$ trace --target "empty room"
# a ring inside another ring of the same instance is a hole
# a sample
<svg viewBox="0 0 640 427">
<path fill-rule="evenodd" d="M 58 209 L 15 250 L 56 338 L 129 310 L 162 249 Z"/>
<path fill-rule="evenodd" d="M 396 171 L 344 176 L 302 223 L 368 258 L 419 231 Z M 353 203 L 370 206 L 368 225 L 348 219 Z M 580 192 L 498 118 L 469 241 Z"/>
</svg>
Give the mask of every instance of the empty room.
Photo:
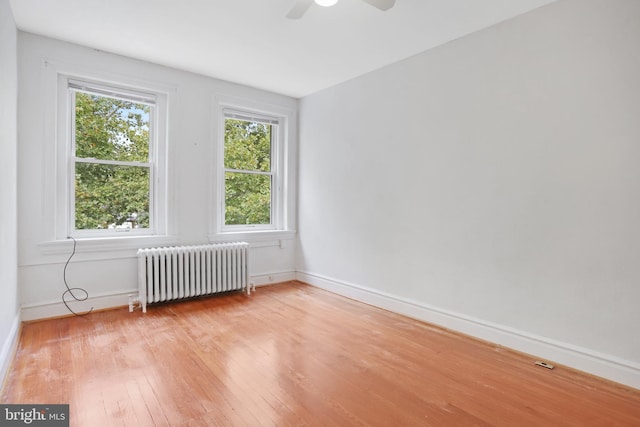
<svg viewBox="0 0 640 427">
<path fill-rule="evenodd" d="M 286 0 L 86 1 L 0 0 L 0 425 L 143 426 L 472 426 L 640 425 L 640 113 L 640 0 Z"/>
</svg>

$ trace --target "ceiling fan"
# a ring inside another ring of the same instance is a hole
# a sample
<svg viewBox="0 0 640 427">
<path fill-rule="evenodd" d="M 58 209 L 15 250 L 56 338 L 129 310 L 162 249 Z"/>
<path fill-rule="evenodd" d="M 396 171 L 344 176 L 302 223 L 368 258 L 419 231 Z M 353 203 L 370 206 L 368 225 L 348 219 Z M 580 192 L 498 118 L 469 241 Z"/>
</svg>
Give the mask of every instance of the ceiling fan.
<svg viewBox="0 0 640 427">
<path fill-rule="evenodd" d="M 300 19 L 314 3 L 325 7 L 334 6 L 339 0 L 296 0 L 296 2 L 286 16 L 289 19 Z M 393 7 L 395 3 L 395 0 L 361 0 L 366 3 L 379 9 L 385 11 Z"/>
</svg>

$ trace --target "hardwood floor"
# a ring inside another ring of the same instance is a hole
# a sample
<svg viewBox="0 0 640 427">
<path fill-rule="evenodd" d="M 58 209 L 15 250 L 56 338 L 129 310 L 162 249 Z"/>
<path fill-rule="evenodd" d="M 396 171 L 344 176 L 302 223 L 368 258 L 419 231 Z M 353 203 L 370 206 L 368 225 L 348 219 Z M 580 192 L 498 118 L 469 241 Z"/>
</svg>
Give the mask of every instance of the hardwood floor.
<svg viewBox="0 0 640 427">
<path fill-rule="evenodd" d="M 291 282 L 258 289 L 251 297 L 235 294 L 150 307 L 145 315 L 139 311 L 129 314 L 126 308 L 93 313 L 86 318 L 70 317 L 24 324 L 18 350 L 1 395 L 2 403 L 69 403 L 71 426 L 319 426 L 483 426 L 492 425 L 515 426 L 640 426 L 640 392 L 561 367 L 550 370 L 533 365 L 535 358 L 493 346 L 299 283 Z"/>
</svg>

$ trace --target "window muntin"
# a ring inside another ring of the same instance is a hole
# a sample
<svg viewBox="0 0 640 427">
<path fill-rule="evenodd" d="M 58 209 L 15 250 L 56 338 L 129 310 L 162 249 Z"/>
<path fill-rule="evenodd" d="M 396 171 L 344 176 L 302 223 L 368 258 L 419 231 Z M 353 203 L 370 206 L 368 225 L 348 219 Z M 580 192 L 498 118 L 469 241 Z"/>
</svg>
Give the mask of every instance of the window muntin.
<svg viewBox="0 0 640 427">
<path fill-rule="evenodd" d="M 70 99 L 72 129 L 71 134 L 69 218 L 71 234 L 79 236 L 101 235 L 124 231 L 136 234 L 152 234 L 154 227 L 153 181 L 154 173 L 154 130 L 156 113 L 154 96 L 109 87 L 70 80 L 68 84 Z"/>
<path fill-rule="evenodd" d="M 224 135 L 223 154 L 224 188 L 222 230 L 233 230 L 277 229 L 277 222 L 279 200 L 278 167 L 277 154 L 279 142 L 279 122 L 278 118 L 224 110 Z"/>
</svg>

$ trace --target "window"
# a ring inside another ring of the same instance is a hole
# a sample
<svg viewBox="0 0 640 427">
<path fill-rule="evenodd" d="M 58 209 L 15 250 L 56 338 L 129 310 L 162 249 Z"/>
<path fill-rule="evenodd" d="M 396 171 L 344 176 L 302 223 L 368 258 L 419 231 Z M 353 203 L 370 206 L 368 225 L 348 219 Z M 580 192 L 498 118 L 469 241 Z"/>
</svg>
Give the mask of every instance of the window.
<svg viewBox="0 0 640 427">
<path fill-rule="evenodd" d="M 282 241 L 291 239 L 295 236 L 296 218 L 296 171 L 297 147 L 295 139 L 297 132 L 297 101 L 276 97 L 256 99 L 232 96 L 218 93 L 213 98 L 217 115 L 215 123 L 216 135 L 215 166 L 212 170 L 212 178 L 216 185 L 212 187 L 210 202 L 211 214 L 209 241 L 242 240 L 262 245 L 284 245 Z"/>
<path fill-rule="evenodd" d="M 68 159 L 69 169 L 67 175 L 68 193 L 68 235 L 82 236 L 108 236 L 123 232 L 143 235 L 156 234 L 163 230 L 162 189 L 163 162 L 158 122 L 161 117 L 158 110 L 162 108 L 162 97 L 155 94 L 107 86 L 102 84 L 66 79 L 70 123 Z"/>
<path fill-rule="evenodd" d="M 223 162 L 223 219 L 222 230 L 230 231 L 237 230 L 273 230 L 282 228 L 281 221 L 281 178 L 279 152 L 282 145 L 281 118 L 224 109 L 223 113 L 224 123 Z"/>
</svg>

